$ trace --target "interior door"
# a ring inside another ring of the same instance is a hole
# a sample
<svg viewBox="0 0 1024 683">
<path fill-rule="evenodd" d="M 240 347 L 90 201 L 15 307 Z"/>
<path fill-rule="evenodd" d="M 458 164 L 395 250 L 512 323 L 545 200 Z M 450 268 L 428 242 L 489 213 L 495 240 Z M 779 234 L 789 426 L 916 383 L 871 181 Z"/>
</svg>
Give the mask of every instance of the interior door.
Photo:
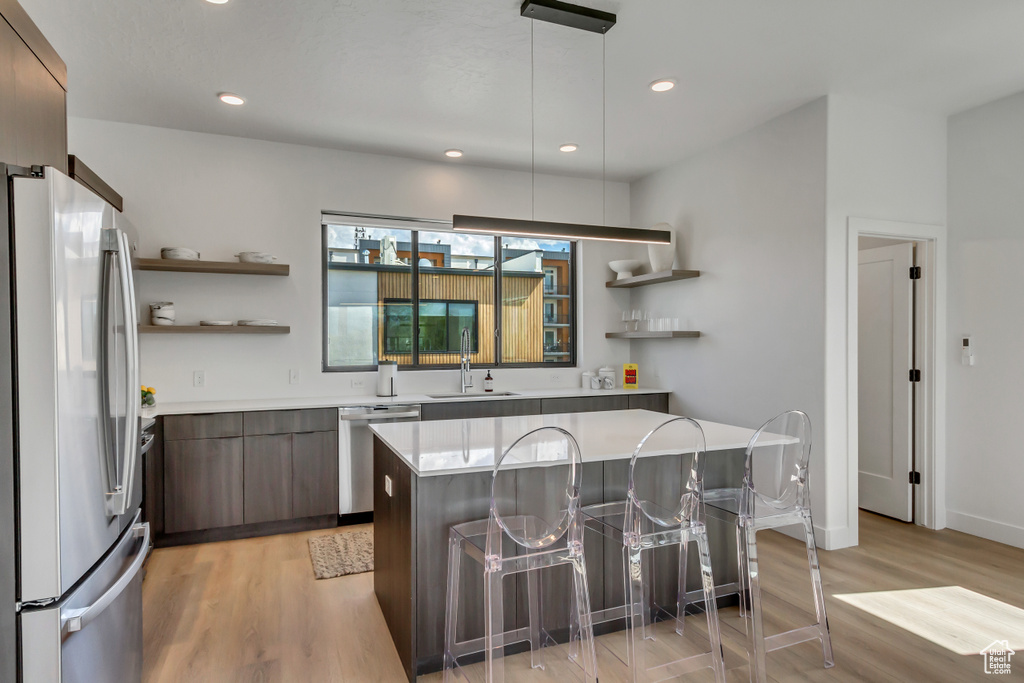
<svg viewBox="0 0 1024 683">
<path fill-rule="evenodd" d="M 859 507 L 908 522 L 913 520 L 913 500 L 909 474 L 912 469 L 913 387 L 909 377 L 913 356 L 913 281 L 908 277 L 914 261 L 913 244 L 907 243 L 860 251 L 858 283 L 859 481 Z"/>
</svg>

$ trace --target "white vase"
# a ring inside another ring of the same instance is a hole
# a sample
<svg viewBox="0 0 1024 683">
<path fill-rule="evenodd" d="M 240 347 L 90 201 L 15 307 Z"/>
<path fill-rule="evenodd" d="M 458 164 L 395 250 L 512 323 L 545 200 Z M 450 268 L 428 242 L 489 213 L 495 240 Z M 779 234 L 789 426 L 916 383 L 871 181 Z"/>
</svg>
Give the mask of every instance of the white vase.
<svg viewBox="0 0 1024 683">
<path fill-rule="evenodd" d="M 652 227 L 653 230 L 663 230 L 671 233 L 671 244 L 649 244 L 648 249 L 651 271 L 653 273 L 666 271 L 674 269 L 676 261 L 676 234 L 671 225 L 663 222 L 657 224 Z"/>
</svg>

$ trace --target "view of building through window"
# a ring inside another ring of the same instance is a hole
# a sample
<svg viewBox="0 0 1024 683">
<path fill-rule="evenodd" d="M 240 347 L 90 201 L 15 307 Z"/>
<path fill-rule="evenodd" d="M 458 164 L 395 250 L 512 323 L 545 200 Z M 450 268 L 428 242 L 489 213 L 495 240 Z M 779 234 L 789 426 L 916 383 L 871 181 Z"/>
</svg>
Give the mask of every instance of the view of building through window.
<svg viewBox="0 0 1024 683">
<path fill-rule="evenodd" d="M 457 366 L 464 329 L 469 336 L 470 358 L 473 365 L 571 363 L 574 359 L 572 344 L 574 295 L 572 283 L 574 250 L 572 242 L 493 236 L 464 233 L 325 224 L 325 369 L 367 369 L 381 360 L 393 360 L 406 367 Z M 417 264 L 418 278 L 413 288 L 413 261 Z M 494 257 L 500 247 L 500 260 Z M 500 308 L 494 305 L 500 295 Z"/>
</svg>

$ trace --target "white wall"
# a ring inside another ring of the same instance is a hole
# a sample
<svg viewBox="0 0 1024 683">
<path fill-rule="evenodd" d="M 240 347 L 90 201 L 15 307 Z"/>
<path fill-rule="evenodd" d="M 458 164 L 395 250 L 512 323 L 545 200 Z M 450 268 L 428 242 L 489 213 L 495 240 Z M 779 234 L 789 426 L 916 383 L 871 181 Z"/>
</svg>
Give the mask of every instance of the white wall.
<svg viewBox="0 0 1024 683">
<path fill-rule="evenodd" d="M 798 408 L 808 412 L 814 429 L 811 472 L 812 499 L 819 542 L 828 549 L 857 544 L 856 460 L 847 453 L 847 217 L 856 216 L 923 223 L 945 223 L 945 120 L 832 94 L 779 117 L 721 145 L 633 184 L 630 203 L 634 225 L 671 222 L 681 238 L 682 266 L 702 270 L 700 279 L 634 290 L 632 304 L 681 319 L 705 335 L 697 341 L 632 342 L 631 353 L 643 372 L 659 372 L 659 383 L 674 390 L 678 409 L 696 416 L 754 426 L 783 409 Z"/>
<path fill-rule="evenodd" d="M 952 528 L 1024 548 L 1024 476 L 1020 424 L 1024 409 L 1024 365 L 1019 354 L 1024 331 L 1024 142 L 1020 125 L 1024 118 L 1024 93 L 949 118 L 949 249 L 948 456 L 947 525 Z M 960 363 L 960 335 L 971 334 L 977 365 L 966 367 Z"/>
<path fill-rule="evenodd" d="M 292 327 L 288 336 L 144 336 L 142 343 L 142 382 L 155 387 L 160 402 L 345 395 L 374 392 L 373 375 L 366 375 L 365 389 L 352 390 L 353 373 L 321 373 L 321 210 L 334 210 L 429 218 L 449 218 L 453 213 L 530 217 L 530 174 L 451 163 L 434 163 L 109 122 L 72 118 L 69 122 L 69 148 L 125 198 L 125 215 L 139 228 L 141 255 L 157 257 L 162 246 L 186 246 L 199 250 L 205 260 L 230 260 L 239 250 L 267 250 L 292 267 L 289 278 L 146 272 L 136 273 L 139 305 L 162 300 L 175 301 L 178 320 L 274 318 Z M 617 248 L 613 243 L 581 244 L 580 364 L 583 368 L 627 360 L 628 342 L 605 340 L 603 333 L 617 321 L 610 293 L 602 286 L 610 273 L 605 265 Z M 550 176 L 537 177 L 536 219 L 601 223 L 601 181 Z M 579 372 L 565 368 L 495 371 L 496 388 L 579 386 Z M 401 392 L 457 390 L 458 376 L 454 371 L 402 372 L 399 387 Z M 625 224 L 629 217 L 628 186 L 620 183 L 607 183 L 607 222 Z M 206 372 L 206 388 L 192 388 L 192 373 L 199 368 Z M 300 383 L 290 386 L 287 373 L 293 367 L 300 371 Z"/>
<path fill-rule="evenodd" d="M 634 304 L 679 319 L 687 326 L 700 330 L 703 336 L 695 340 L 653 340 L 632 342 L 632 356 L 642 373 L 658 372 L 661 384 L 674 391 L 674 408 L 686 415 L 754 427 L 787 408 L 807 411 L 815 431 L 811 471 L 815 526 L 827 528 L 830 521 L 823 513 L 824 451 L 821 446 L 824 411 L 824 285 L 827 104 L 823 98 L 790 112 L 714 148 L 632 184 L 630 203 L 634 225 L 646 226 L 664 220 L 676 228 L 682 267 L 701 270 L 700 278 L 631 290 Z"/>
<path fill-rule="evenodd" d="M 848 259 L 855 255 L 849 254 L 848 219 L 852 217 L 938 225 L 946 224 L 946 118 L 907 111 L 843 95 L 831 95 L 828 100 L 828 187 L 827 191 L 825 377 L 826 406 L 825 439 L 817 442 L 828 451 L 828 516 L 834 537 L 830 542 L 831 548 L 857 544 L 857 458 L 849 452 L 849 438 L 856 435 L 856 402 L 850 402 L 847 359 L 849 337 L 847 304 Z"/>
</svg>

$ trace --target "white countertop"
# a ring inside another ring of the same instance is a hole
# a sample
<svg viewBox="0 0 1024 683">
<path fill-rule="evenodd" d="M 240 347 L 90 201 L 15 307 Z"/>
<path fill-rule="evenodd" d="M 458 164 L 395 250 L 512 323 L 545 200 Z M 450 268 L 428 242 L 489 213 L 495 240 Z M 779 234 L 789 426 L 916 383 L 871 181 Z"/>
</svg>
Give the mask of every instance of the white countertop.
<svg viewBox="0 0 1024 683">
<path fill-rule="evenodd" d="M 675 416 L 645 410 L 627 410 L 507 417 L 371 424 L 370 428 L 419 476 L 492 471 L 496 453 L 502 453 L 517 438 L 532 430 L 545 426 L 561 427 L 574 436 L 578 442 L 584 462 L 614 460 L 630 458 L 638 442 L 650 431 Z M 701 420 L 697 420 L 704 431 L 707 452 L 745 448 L 756 430 Z M 533 467 L 556 464 L 565 456 L 556 449 L 546 449 L 540 440 L 532 450 L 508 465 L 512 467 Z M 655 455 L 660 451 L 658 443 L 651 443 L 649 453 Z"/>
<path fill-rule="evenodd" d="M 155 417 L 159 415 L 191 414 L 319 408 L 349 406 L 416 404 L 428 403 L 469 401 L 476 400 L 494 401 L 547 398 L 591 397 L 628 394 L 656 394 L 671 393 L 667 390 L 654 388 L 596 390 L 577 388 L 514 391 L 514 395 L 502 396 L 488 396 L 480 391 L 434 399 L 426 394 L 404 394 L 388 398 L 371 395 L 351 395 L 332 397 L 289 398 L 163 403 L 143 409 L 143 417 Z"/>
</svg>

